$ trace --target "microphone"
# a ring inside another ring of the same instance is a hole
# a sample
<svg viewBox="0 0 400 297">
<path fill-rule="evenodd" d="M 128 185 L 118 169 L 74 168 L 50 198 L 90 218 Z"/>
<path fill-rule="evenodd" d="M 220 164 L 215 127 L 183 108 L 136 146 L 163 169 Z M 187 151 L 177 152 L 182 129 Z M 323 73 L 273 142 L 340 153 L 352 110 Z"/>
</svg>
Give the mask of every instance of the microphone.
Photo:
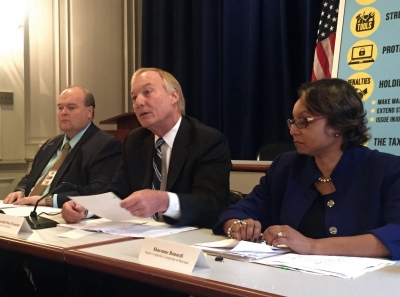
<svg viewBox="0 0 400 297">
<path fill-rule="evenodd" d="M 25 217 L 31 229 L 41 229 L 55 227 L 58 223 L 50 219 L 44 217 L 40 217 L 36 212 L 39 202 L 48 197 L 52 195 L 58 190 L 64 186 L 68 186 L 77 189 L 77 186 L 71 183 L 67 182 L 62 182 L 62 183 L 36 201 L 33 211 L 31 212 L 29 216 Z"/>
</svg>

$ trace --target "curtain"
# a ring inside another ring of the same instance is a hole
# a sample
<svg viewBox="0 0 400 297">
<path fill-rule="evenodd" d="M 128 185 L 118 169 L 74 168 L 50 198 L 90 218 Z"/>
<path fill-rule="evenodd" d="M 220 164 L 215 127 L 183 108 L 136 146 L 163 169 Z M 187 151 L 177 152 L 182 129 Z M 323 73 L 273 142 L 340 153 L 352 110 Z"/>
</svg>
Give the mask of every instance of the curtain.
<svg viewBox="0 0 400 297">
<path fill-rule="evenodd" d="M 292 139 L 286 124 L 286 119 L 291 118 L 292 107 L 298 98 L 297 89 L 303 82 L 310 81 L 320 12 L 322 0 L 147 0 L 143 2 L 142 31 L 142 67 L 157 67 L 172 73 L 178 80 L 182 86 L 186 102 L 186 114 L 192 116 L 224 133 L 229 140 L 232 159 L 240 159 L 255 160 L 258 149 L 264 144 L 278 142 L 290 142 Z"/>
</svg>

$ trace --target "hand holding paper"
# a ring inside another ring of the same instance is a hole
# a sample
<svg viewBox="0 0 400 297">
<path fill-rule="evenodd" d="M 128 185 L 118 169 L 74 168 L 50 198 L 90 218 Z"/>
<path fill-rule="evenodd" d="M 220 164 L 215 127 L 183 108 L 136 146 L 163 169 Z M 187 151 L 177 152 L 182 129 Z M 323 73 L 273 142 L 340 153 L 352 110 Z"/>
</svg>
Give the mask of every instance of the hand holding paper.
<svg viewBox="0 0 400 297">
<path fill-rule="evenodd" d="M 62 208 L 62 216 L 64 220 L 68 223 L 76 223 L 78 222 L 85 217 L 85 208 L 81 205 L 77 203 L 73 200 L 72 200 L 65 203 L 64 204 Z"/>
<path fill-rule="evenodd" d="M 158 191 L 146 189 L 144 190 L 136 191 L 126 198 L 121 202 L 121 207 L 122 207 L 129 211 L 132 215 L 143 218 L 151 217 L 153 215 L 158 212 L 164 212 L 168 209 L 169 200 L 167 192 L 163 191 Z"/>
<path fill-rule="evenodd" d="M 77 196 L 71 197 L 76 203 L 81 205 L 96 215 L 110 220 L 117 221 L 125 221 L 139 218 L 134 216 L 128 211 L 120 206 L 121 199 L 112 192 L 102 194 L 85 196 Z M 63 210 L 63 218 L 64 216 L 64 208 Z"/>
</svg>

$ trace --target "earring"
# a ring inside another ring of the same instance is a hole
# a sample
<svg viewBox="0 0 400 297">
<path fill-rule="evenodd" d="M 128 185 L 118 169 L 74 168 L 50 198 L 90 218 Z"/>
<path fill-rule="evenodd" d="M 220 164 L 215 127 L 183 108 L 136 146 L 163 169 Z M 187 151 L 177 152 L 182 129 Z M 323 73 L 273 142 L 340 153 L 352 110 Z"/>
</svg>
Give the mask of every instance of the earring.
<svg viewBox="0 0 400 297">
<path fill-rule="evenodd" d="M 335 134 L 335 137 L 338 137 L 339 135 L 340 134 Z"/>
</svg>

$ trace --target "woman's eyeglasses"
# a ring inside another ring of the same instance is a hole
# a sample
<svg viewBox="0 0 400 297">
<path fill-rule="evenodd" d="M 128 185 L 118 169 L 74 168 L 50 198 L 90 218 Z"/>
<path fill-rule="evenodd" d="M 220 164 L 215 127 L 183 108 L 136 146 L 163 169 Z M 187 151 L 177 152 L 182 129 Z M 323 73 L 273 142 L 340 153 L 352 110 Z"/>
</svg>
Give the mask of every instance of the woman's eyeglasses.
<svg viewBox="0 0 400 297">
<path fill-rule="evenodd" d="M 325 116 L 319 116 L 315 117 L 311 117 L 309 118 L 305 117 L 301 117 L 287 120 L 288 128 L 290 129 L 294 126 L 292 125 L 296 125 L 296 127 L 300 129 L 308 127 L 309 124 L 315 121 L 327 117 Z"/>
</svg>

